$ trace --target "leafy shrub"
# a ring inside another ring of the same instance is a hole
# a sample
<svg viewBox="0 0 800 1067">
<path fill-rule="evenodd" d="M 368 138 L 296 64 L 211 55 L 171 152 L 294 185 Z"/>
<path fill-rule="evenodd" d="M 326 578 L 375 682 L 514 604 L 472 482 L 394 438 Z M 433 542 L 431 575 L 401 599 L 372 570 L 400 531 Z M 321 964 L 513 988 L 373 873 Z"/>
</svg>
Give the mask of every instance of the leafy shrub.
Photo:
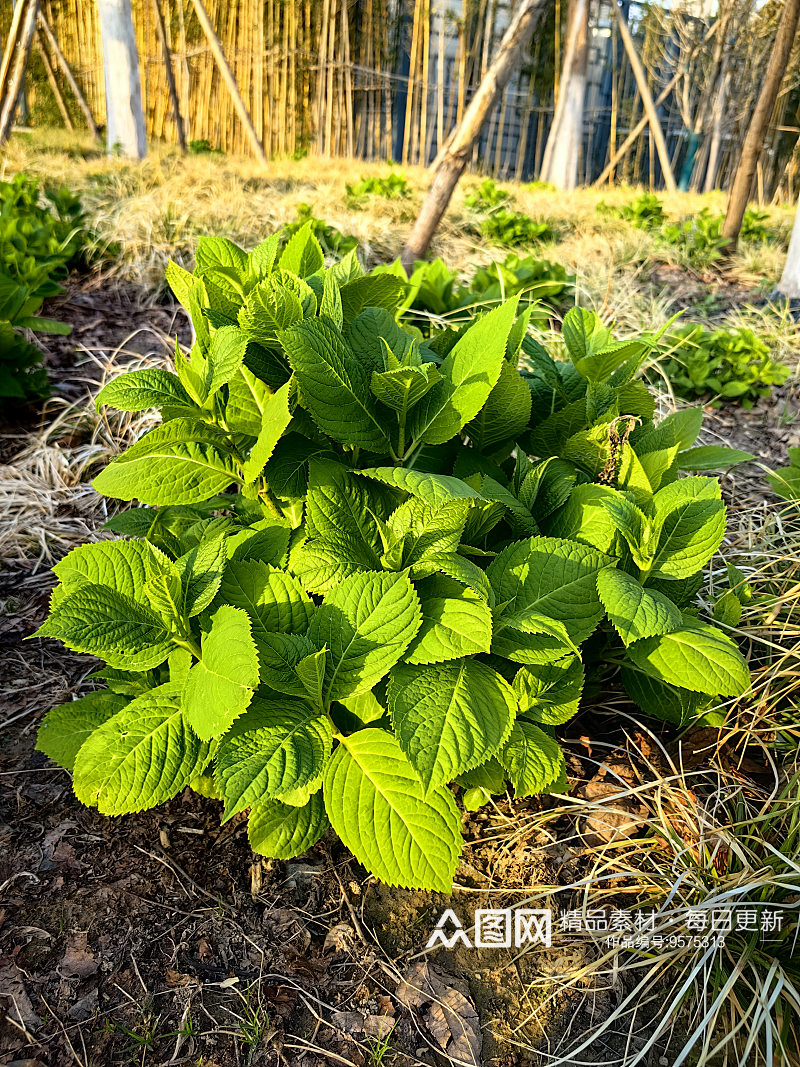
<svg viewBox="0 0 800 1067">
<path fill-rule="evenodd" d="M 517 298 L 426 341 L 395 321 L 405 286 L 389 273 L 364 275 L 353 252 L 328 270 L 309 223 L 281 251 L 277 234 L 248 254 L 224 238 L 201 239 L 193 276 L 171 263 L 167 279 L 192 320 L 196 337 L 188 358 L 177 352 L 175 371 L 136 370 L 108 383 L 96 400 L 123 410 L 161 409 L 163 422 L 109 464 L 92 483 L 101 494 L 139 503 L 107 524 L 126 537 L 77 547 L 58 563 L 50 616 L 37 633 L 104 660 L 104 689 L 49 712 L 38 738 L 39 749 L 72 771 L 76 797 L 112 816 L 165 803 L 188 786 L 223 800 L 225 820 L 249 808 L 249 842 L 258 853 L 286 859 L 310 848 L 331 824 L 343 842 L 378 878 L 395 885 L 449 890 L 463 843 L 452 781 L 472 807 L 510 782 L 516 796 L 565 790 L 568 778 L 555 730 L 577 712 L 584 691 L 624 689 L 645 712 L 682 725 L 749 687 L 748 667 L 733 641 L 701 616 L 694 598 L 725 532 L 726 514 L 715 478 L 677 475 L 694 464 L 701 411 L 687 410 L 654 424 L 654 399 L 635 375 L 655 336 L 617 342 L 593 313 L 573 308 L 563 322 L 567 361 L 557 360 L 527 333 L 529 309 L 519 315 Z M 728 451 L 718 448 L 714 463 L 729 464 Z"/>
<path fill-rule="evenodd" d="M 390 199 L 410 198 L 411 194 L 411 189 L 405 176 L 399 173 L 393 172 L 384 177 L 374 176 L 363 178 L 357 183 L 345 185 L 347 199 L 353 207 L 362 205 L 367 198 L 374 196 Z"/>
<path fill-rule="evenodd" d="M 690 265 L 698 269 L 703 269 L 720 259 L 725 242 L 722 236 L 723 215 L 712 215 L 708 209 L 704 208 L 692 218 L 688 218 L 676 223 L 668 223 L 664 225 L 661 232 L 665 241 L 679 250 L 680 254 L 687 260 Z"/>
<path fill-rule="evenodd" d="M 712 398 L 713 406 L 718 406 L 725 400 L 736 400 L 745 408 L 750 409 L 758 398 L 768 396 L 773 386 L 783 384 L 791 374 L 787 366 L 771 359 L 767 345 L 750 329 L 743 328 L 711 331 L 699 325 L 688 324 L 673 331 L 669 338 L 671 346 L 670 354 L 662 363 L 662 367 L 676 394 L 689 399 Z"/>
<path fill-rule="evenodd" d="M 784 499 L 795 501 L 800 501 L 800 448 L 788 448 L 789 466 L 778 468 L 767 475 L 767 480 L 775 494 Z"/>
<path fill-rule="evenodd" d="M 432 329 L 431 316 L 446 317 L 452 322 L 469 318 L 475 306 L 485 308 L 497 304 L 507 297 L 521 294 L 521 306 L 541 305 L 541 311 L 532 310 L 533 318 L 547 319 L 551 308 L 559 307 L 559 299 L 572 291 L 575 279 L 562 266 L 529 256 L 522 258 L 509 252 L 502 264 L 494 263 L 478 268 L 467 285 L 458 285 L 456 272 L 451 271 L 441 259 L 417 261 L 409 278 L 399 260 L 388 267 L 377 268 L 375 273 L 390 273 L 404 281 L 405 295 L 401 308 L 403 320 L 425 331 Z"/>
<path fill-rule="evenodd" d="M 200 139 L 193 139 L 188 142 L 188 149 L 191 154 L 201 154 L 224 155 L 223 150 L 215 146 L 205 137 Z"/>
<path fill-rule="evenodd" d="M 744 214 L 740 231 L 740 239 L 748 241 L 767 241 L 774 235 L 769 225 L 770 217 L 768 212 L 747 207 Z"/>
<path fill-rule="evenodd" d="M 555 235 L 548 224 L 534 219 L 522 212 L 510 211 L 502 208 L 495 211 L 482 220 L 480 228 L 481 235 L 496 244 L 508 247 L 515 247 L 553 239 Z"/>
<path fill-rule="evenodd" d="M 507 205 L 513 202 L 513 197 L 509 192 L 498 187 L 492 178 L 487 178 L 465 196 L 464 201 L 466 206 L 476 211 L 484 213 Z"/>
<path fill-rule="evenodd" d="M 597 206 L 597 210 L 602 214 L 609 215 L 624 219 L 638 228 L 648 230 L 657 230 L 665 223 L 667 216 L 663 208 L 663 201 L 653 193 L 642 193 L 628 204 L 617 207 L 608 205 L 601 201 Z"/>
<path fill-rule="evenodd" d="M 343 233 L 339 230 L 313 215 L 312 207 L 305 203 L 299 203 L 295 221 L 286 225 L 281 232 L 281 239 L 284 244 L 310 223 L 313 235 L 320 244 L 325 254 L 343 256 L 357 247 L 358 242 L 355 236 Z"/>
<path fill-rule="evenodd" d="M 37 182 L 20 173 L 11 182 L 0 182 L 0 398 L 42 397 L 48 392 L 47 375 L 42 366 L 42 352 L 27 341 L 21 331 L 30 330 L 45 333 L 69 333 L 69 326 L 37 315 L 45 299 L 64 291 L 58 283 L 66 277 L 69 265 L 82 260 L 85 220 L 79 199 L 65 189 L 45 192 L 50 205 L 43 208 Z"/>
</svg>

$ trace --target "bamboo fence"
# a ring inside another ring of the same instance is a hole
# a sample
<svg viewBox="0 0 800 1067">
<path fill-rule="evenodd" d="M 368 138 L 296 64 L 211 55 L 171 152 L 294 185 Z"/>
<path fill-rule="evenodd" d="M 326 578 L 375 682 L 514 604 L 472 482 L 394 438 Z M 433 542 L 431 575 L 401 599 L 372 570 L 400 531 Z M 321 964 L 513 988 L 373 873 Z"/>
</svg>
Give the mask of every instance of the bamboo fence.
<svg viewBox="0 0 800 1067">
<path fill-rule="evenodd" d="M 514 0 L 203 0 L 265 155 L 291 157 L 313 154 L 430 165 L 465 110 L 508 23 Z M 133 0 L 148 137 L 178 144 L 174 107 L 177 98 L 187 140 L 234 154 L 251 155 L 255 149 L 234 106 L 191 0 Z M 559 1 L 488 121 L 474 153 L 473 168 L 502 178 L 531 179 L 539 173 L 559 77 L 559 34 L 567 0 Z M 634 81 L 614 31 L 608 0 L 598 0 L 594 17 L 598 26 L 605 18 L 610 31 L 594 34 L 595 71 L 607 71 L 605 96 L 588 101 L 581 157 L 582 180 L 590 183 L 642 113 Z M 95 0 L 42 0 L 41 9 L 99 125 L 104 117 L 102 54 Z M 637 46 L 653 90 L 665 82 L 663 28 L 643 11 L 637 29 Z M 661 176 L 647 132 L 615 169 L 616 179 L 657 187 Z M 770 191 L 797 171 L 794 139 L 778 143 L 765 165 L 762 184 Z M 28 79 L 32 114 L 39 97 L 58 121 L 66 120 L 40 47 L 37 78 Z M 686 132 L 677 107 L 664 105 L 660 115 L 675 169 L 685 151 Z M 719 170 L 723 183 L 735 162 L 735 146 L 741 130 L 732 124 Z M 66 93 L 70 119 L 77 128 L 86 124 L 70 93 Z M 5 38 L 10 20 L 10 4 L 0 4 L 0 32 Z M 783 111 L 774 128 L 797 125 L 797 115 Z M 171 56 L 175 93 L 170 91 L 164 54 Z M 797 109 L 792 94 L 786 93 L 786 107 Z"/>
</svg>

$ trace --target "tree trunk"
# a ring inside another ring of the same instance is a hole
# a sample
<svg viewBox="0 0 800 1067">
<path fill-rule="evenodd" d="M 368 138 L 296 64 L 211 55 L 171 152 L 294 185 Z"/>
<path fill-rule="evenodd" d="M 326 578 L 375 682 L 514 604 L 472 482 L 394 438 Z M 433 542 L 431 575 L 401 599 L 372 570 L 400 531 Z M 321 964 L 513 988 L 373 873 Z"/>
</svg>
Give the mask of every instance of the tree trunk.
<svg viewBox="0 0 800 1067">
<path fill-rule="evenodd" d="M 125 156 L 141 159 L 147 154 L 146 133 L 137 47 L 132 15 L 131 0 L 97 0 L 103 52 L 107 123 L 107 148 L 109 155 L 119 152 Z"/>
<path fill-rule="evenodd" d="M 793 226 L 793 228 L 784 269 L 780 280 L 776 288 L 778 293 L 791 300 L 800 299 L 800 203 L 799 203 Z"/>
<path fill-rule="evenodd" d="M 415 260 L 424 256 L 437 227 L 449 203 L 456 186 L 467 165 L 471 153 L 486 119 L 499 98 L 510 76 L 521 60 L 522 53 L 529 43 L 534 31 L 552 0 L 522 0 L 500 44 L 495 57 L 464 114 L 461 124 L 454 132 L 434 171 L 432 183 L 401 255 L 402 261 L 407 270 L 411 268 Z"/>
<path fill-rule="evenodd" d="M 758 98 L 743 145 L 740 159 L 729 195 L 727 210 L 722 230 L 722 237 L 726 240 L 725 251 L 729 254 L 735 250 L 743 218 L 750 196 L 754 177 L 762 150 L 764 140 L 795 38 L 800 12 L 800 0 L 785 0 L 785 4 L 767 66 L 761 91 Z"/>
<path fill-rule="evenodd" d="M 578 169 L 584 122 L 584 106 L 588 67 L 589 0 L 570 0 L 563 68 L 554 115 L 543 159 L 540 178 L 564 190 L 574 190 L 578 181 Z"/>
</svg>

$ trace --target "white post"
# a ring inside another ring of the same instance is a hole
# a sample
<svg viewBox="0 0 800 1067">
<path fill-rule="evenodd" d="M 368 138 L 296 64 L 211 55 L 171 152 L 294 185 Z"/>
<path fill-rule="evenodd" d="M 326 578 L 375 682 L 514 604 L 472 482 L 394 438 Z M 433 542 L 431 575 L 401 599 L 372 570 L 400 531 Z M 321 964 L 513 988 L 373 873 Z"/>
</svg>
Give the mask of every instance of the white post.
<svg viewBox="0 0 800 1067">
<path fill-rule="evenodd" d="M 543 159 L 540 176 L 541 180 L 550 182 L 560 189 L 571 190 L 577 186 L 580 151 L 583 134 L 585 93 L 587 81 L 589 0 L 574 0 L 571 4 L 563 70 L 552 124 Z"/>
<path fill-rule="evenodd" d="M 776 288 L 778 293 L 791 300 L 800 299 L 800 203 L 799 203 L 793 226 L 786 262 L 781 278 Z"/>
<path fill-rule="evenodd" d="M 107 124 L 107 145 L 109 154 L 121 153 L 126 156 L 142 159 L 147 153 L 146 134 L 138 56 L 132 13 L 131 0 L 98 0 L 103 53 Z"/>
</svg>

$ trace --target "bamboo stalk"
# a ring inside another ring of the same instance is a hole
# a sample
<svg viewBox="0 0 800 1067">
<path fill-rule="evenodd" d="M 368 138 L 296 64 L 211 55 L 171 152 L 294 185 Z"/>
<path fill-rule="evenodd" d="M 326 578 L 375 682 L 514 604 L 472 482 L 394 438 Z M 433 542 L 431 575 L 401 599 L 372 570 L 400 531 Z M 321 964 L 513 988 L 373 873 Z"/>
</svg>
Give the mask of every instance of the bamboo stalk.
<svg viewBox="0 0 800 1067">
<path fill-rule="evenodd" d="M 178 143 L 182 151 L 186 151 L 187 147 L 185 132 L 172 65 L 172 59 L 159 0 L 152 0 L 155 22 L 156 33 L 163 53 L 164 67 L 170 99 L 172 106 Z"/>
<path fill-rule="evenodd" d="M 46 75 L 58 107 L 68 131 L 73 132 L 74 126 L 53 68 L 43 42 L 41 34 L 37 30 L 34 40 L 45 70 Z"/>
<path fill-rule="evenodd" d="M 5 98 L 7 83 L 13 60 L 19 42 L 23 19 L 26 9 L 26 0 L 22 0 L 13 7 L 12 20 L 8 36 L 0 65 L 0 103 Z"/>
<path fill-rule="evenodd" d="M 204 6 L 202 0 L 192 0 L 194 8 L 205 34 L 221 75 L 228 89 L 232 102 L 257 157 L 264 165 L 268 162 L 263 146 L 257 134 L 240 93 L 230 66 Z"/>
</svg>

